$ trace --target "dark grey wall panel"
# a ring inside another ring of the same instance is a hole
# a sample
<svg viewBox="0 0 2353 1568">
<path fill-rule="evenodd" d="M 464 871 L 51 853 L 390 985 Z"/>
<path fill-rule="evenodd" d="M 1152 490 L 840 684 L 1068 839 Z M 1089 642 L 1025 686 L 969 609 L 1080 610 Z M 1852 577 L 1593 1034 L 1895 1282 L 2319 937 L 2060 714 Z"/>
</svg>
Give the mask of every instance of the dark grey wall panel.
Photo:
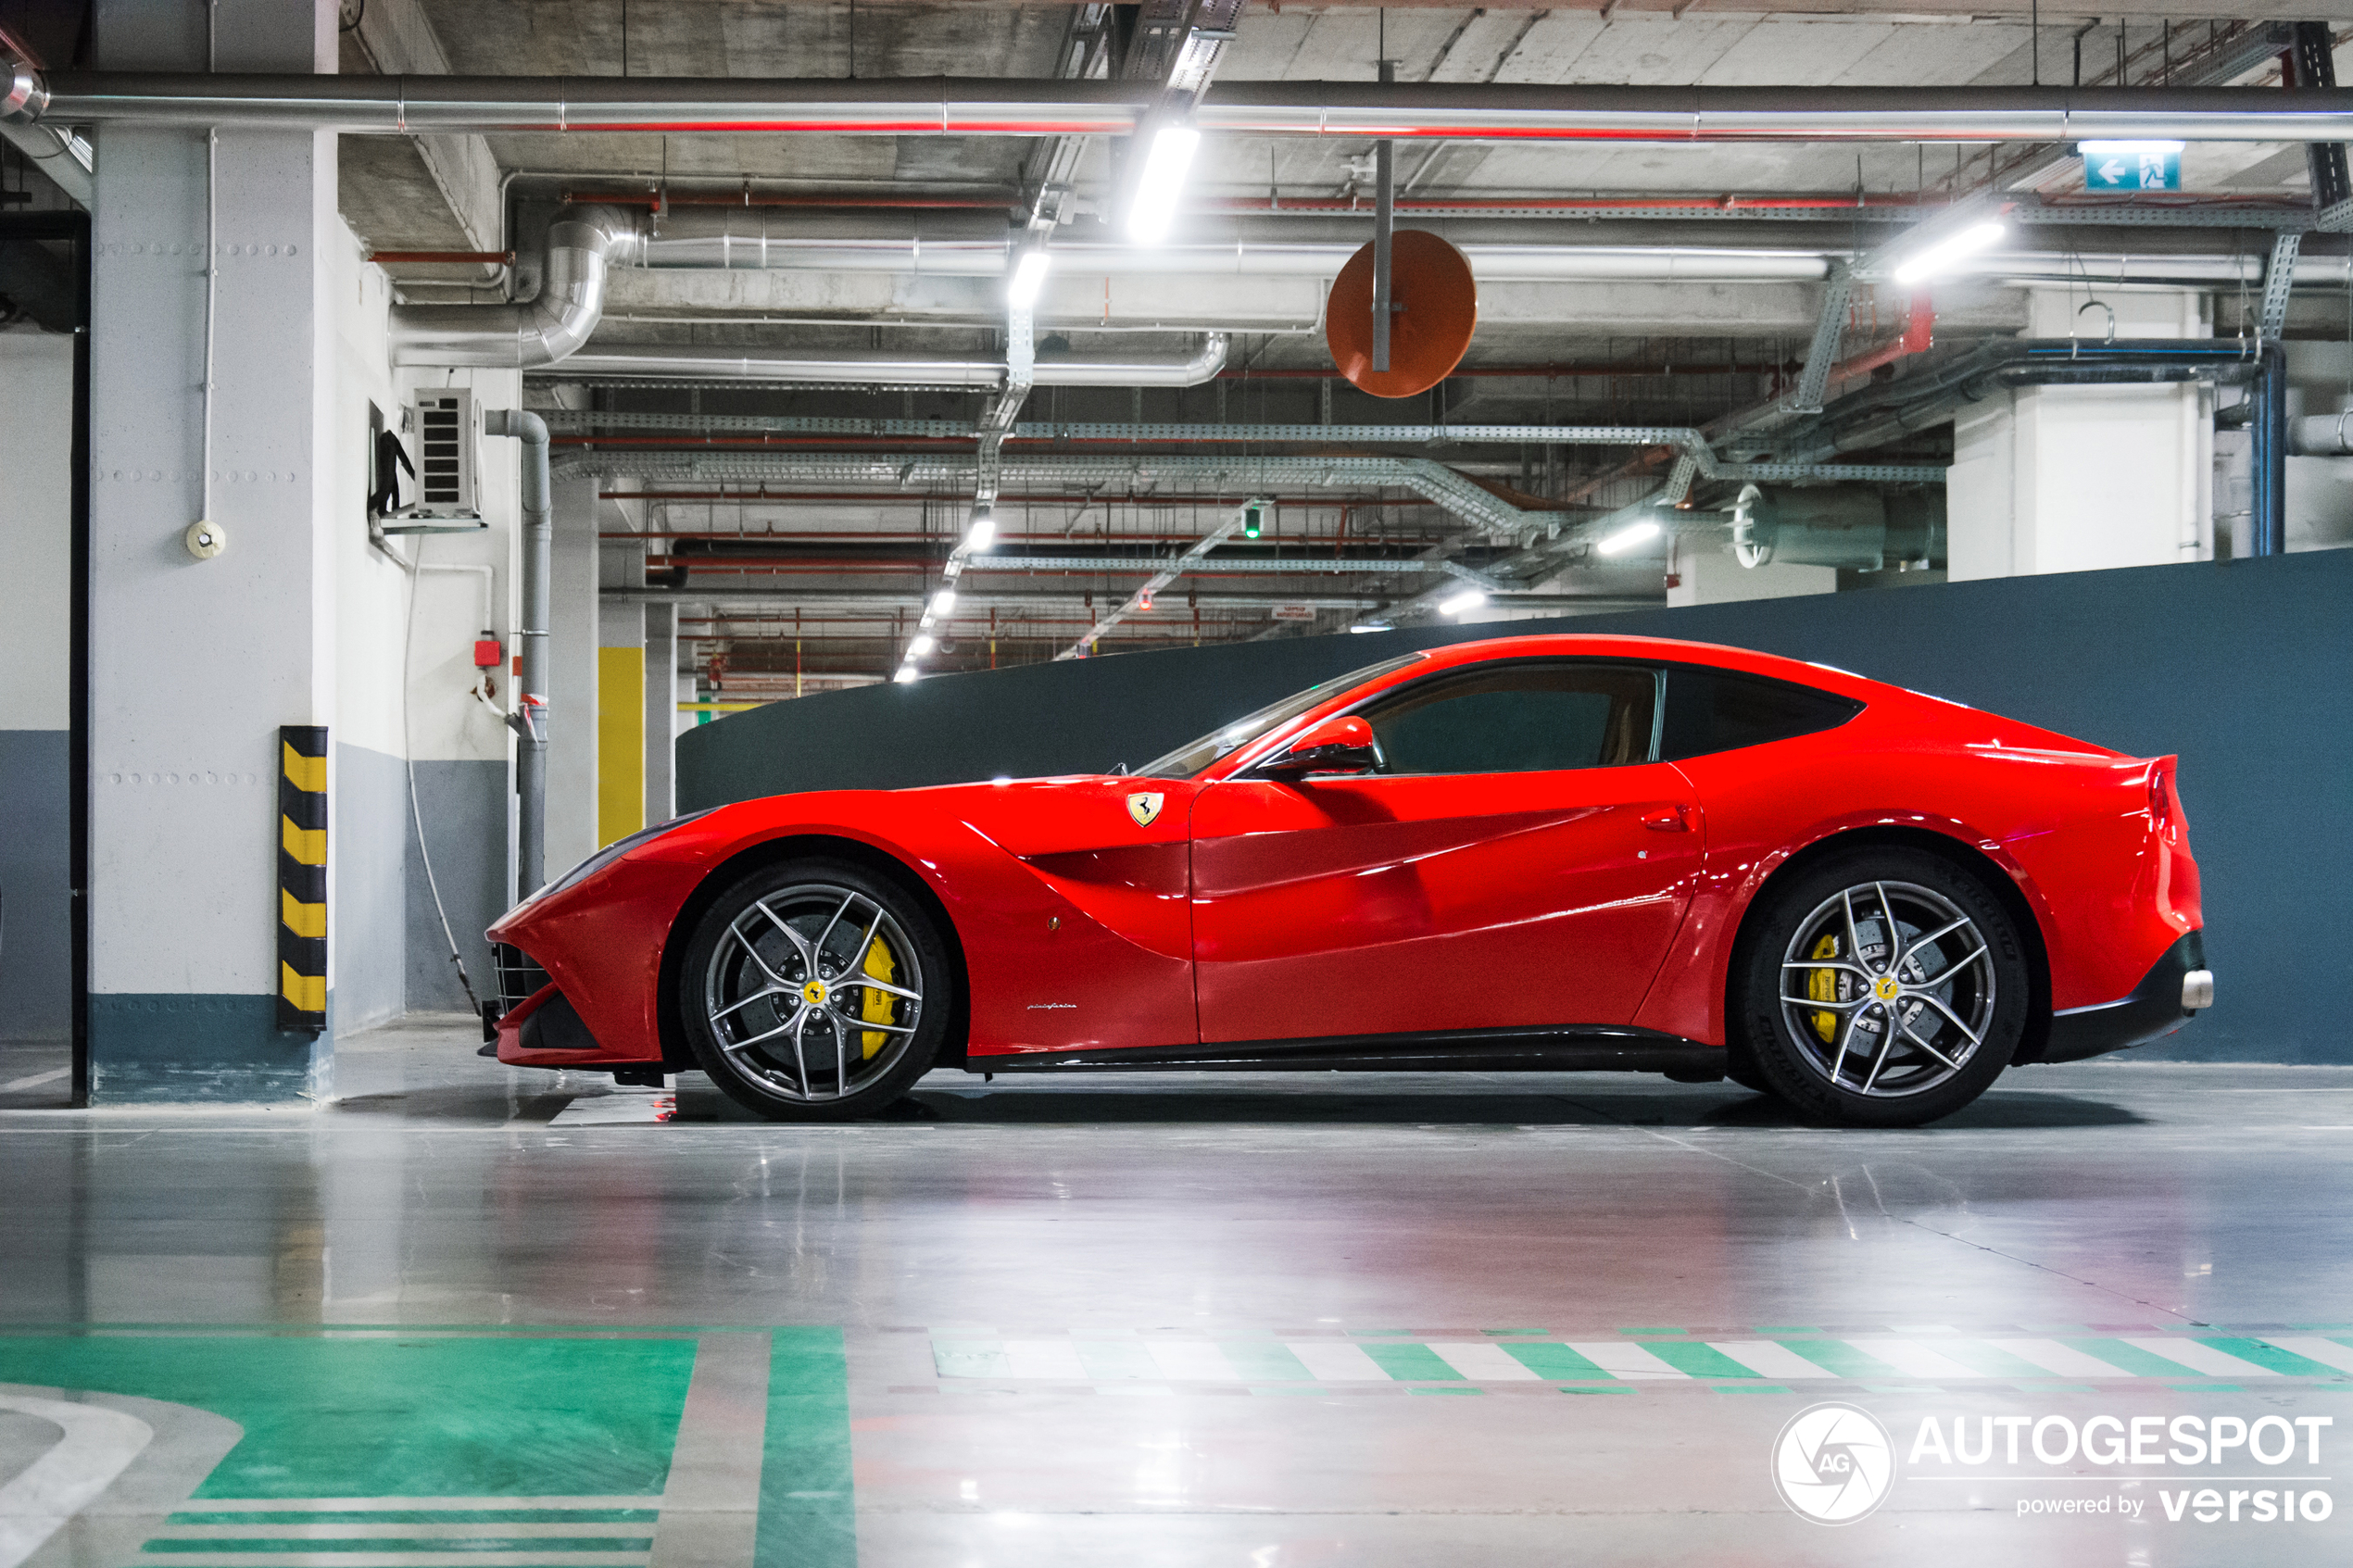
<svg viewBox="0 0 2353 1568">
<path fill-rule="evenodd" d="M 1097 771 L 1142 760 L 1299 687 L 1406 649 L 1501 634 L 1566 631 L 1671 636 L 1741 646 L 1838 666 L 2141 755 L 2181 754 L 2181 785 L 2204 879 L 2208 954 L 2218 975 L 2219 1004 L 2188 1030 L 2139 1056 L 2353 1062 L 2353 969 L 2337 940 L 2353 883 L 2353 550 L 2246 560 L 2032 577 L 1657 611 L 1140 653 L 826 694 L 754 710 L 691 730 L 678 740 L 679 809 L 763 795 L 827 787 L 900 787 L 989 777 Z"/>
<path fill-rule="evenodd" d="M 329 817 L 329 855 L 334 897 L 329 920 L 336 1026 L 345 1032 L 365 1029 L 399 1016 L 404 1010 L 405 867 L 409 813 L 402 763 L 398 759 L 357 745 L 336 745 L 335 793 Z"/>
<path fill-rule="evenodd" d="M 0 1039 L 61 1041 L 70 1038 L 72 1005 L 69 830 L 70 777 L 69 732 L 59 730 L 0 730 Z"/>
<path fill-rule="evenodd" d="M 414 764 L 419 803 L 443 903 L 477 997 L 495 992 L 484 930 L 512 901 L 506 853 L 510 796 L 509 768 L 505 761 L 421 760 Z M 468 1007 L 434 907 L 414 832 L 404 809 L 407 892 L 406 1004 L 412 1010 L 468 1010 Z"/>
</svg>

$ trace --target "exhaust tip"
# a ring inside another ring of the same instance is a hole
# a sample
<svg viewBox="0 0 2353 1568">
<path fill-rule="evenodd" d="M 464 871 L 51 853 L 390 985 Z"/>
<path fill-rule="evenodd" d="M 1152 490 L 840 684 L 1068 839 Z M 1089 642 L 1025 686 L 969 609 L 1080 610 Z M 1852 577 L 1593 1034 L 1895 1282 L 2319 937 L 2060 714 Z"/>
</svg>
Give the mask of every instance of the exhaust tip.
<svg viewBox="0 0 2353 1568">
<path fill-rule="evenodd" d="M 2210 1007 L 2214 999 L 2214 977 L 2211 970 L 2198 969 L 2187 972 L 2183 976 L 2181 1003 L 2184 1011 L 2200 1010 Z"/>
</svg>

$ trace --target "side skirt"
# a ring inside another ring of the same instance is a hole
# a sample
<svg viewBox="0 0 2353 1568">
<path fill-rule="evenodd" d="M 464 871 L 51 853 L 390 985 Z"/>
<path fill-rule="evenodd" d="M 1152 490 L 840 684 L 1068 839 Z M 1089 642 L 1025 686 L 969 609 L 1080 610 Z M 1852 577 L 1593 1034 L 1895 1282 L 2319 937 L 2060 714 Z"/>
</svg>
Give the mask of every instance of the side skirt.
<svg viewBox="0 0 2353 1568">
<path fill-rule="evenodd" d="M 1356 1035 L 1101 1050 L 1034 1052 L 967 1057 L 966 1071 L 988 1073 L 1082 1070 L 1489 1072 L 1580 1071 L 1651 1072 L 1707 1081 L 1723 1076 L 1723 1049 L 1658 1032 L 1629 1027 L 1592 1026 L 1543 1030 L 1489 1030 L 1378 1035 Z"/>
</svg>

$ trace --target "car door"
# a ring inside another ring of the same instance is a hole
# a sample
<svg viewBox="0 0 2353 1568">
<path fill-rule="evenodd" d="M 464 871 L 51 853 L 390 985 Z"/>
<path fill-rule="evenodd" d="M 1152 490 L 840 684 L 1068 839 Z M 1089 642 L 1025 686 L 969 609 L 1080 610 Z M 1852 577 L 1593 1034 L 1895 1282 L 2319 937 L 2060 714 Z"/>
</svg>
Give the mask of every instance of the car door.
<svg viewBox="0 0 2353 1568">
<path fill-rule="evenodd" d="M 1204 1042 L 1239 1042 L 1630 1022 L 1684 913 L 1703 835 L 1695 798 L 1680 772 L 1655 757 L 1659 674 L 1646 665 L 1533 659 L 1453 671 L 1381 694 L 1364 707 L 1382 755 L 1380 771 L 1360 775 L 1226 778 L 1202 790 L 1193 802 L 1193 917 L 1197 994 Z"/>
</svg>

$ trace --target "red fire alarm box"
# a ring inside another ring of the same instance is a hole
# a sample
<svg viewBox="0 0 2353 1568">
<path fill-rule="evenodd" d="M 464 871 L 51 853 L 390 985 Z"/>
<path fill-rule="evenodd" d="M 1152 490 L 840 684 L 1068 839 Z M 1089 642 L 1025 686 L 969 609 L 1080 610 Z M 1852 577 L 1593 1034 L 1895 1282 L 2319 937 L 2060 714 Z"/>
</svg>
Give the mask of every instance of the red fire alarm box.
<svg viewBox="0 0 2353 1568">
<path fill-rule="evenodd" d="M 498 667 L 505 659 L 500 641 L 486 630 L 474 643 L 473 662 L 478 669 L 490 670 Z"/>
</svg>

